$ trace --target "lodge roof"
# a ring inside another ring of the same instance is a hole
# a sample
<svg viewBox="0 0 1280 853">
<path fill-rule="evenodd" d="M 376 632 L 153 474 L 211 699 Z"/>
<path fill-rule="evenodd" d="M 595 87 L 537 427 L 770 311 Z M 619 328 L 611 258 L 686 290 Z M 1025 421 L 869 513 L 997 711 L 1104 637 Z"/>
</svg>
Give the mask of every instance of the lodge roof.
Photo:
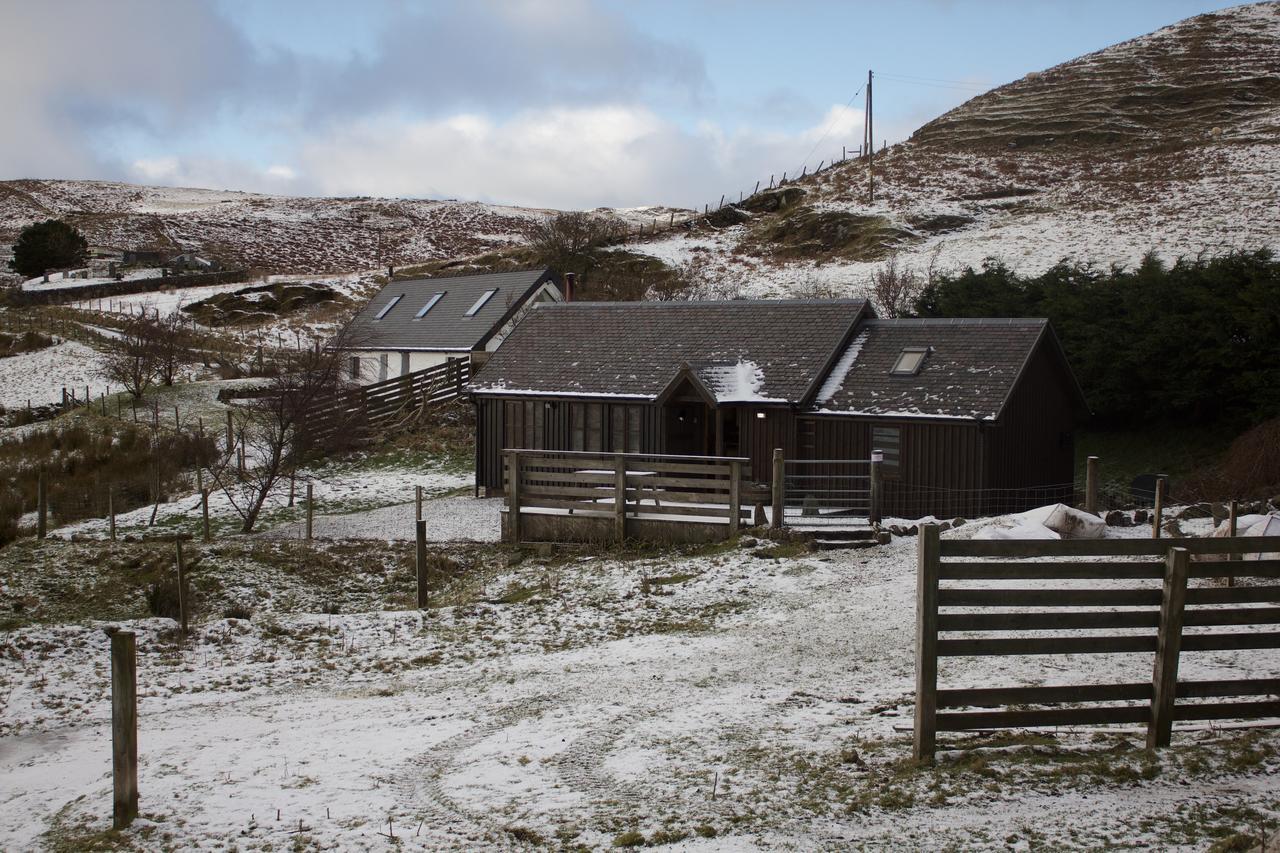
<svg viewBox="0 0 1280 853">
<path fill-rule="evenodd" d="M 471 392 L 484 396 L 540 395 L 658 399 L 686 379 L 718 403 L 751 402 L 788 404 L 816 414 L 996 420 L 1037 346 L 1045 341 L 1062 353 L 1046 319 L 876 319 L 864 300 L 761 300 L 757 301 L 550 304 L 540 306 L 523 319 L 472 382 Z M 914 371 L 894 373 L 904 350 L 923 354 Z M 1084 400 L 1070 379 L 1081 407 Z"/>
<path fill-rule="evenodd" d="M 442 350 L 465 351 L 481 348 L 515 313 L 544 282 L 557 280 L 549 269 L 393 280 L 384 286 L 354 319 L 350 337 L 361 350 Z M 421 310 L 434 300 L 427 312 Z"/>
</svg>

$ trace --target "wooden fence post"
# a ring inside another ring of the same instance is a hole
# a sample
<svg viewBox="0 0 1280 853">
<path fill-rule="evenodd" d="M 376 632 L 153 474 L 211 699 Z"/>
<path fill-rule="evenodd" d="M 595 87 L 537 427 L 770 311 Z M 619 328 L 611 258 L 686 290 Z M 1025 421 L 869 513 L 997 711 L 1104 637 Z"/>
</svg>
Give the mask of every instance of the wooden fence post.
<svg viewBox="0 0 1280 853">
<path fill-rule="evenodd" d="M 423 488 L 419 485 L 415 487 L 415 521 L 420 523 L 423 519 Z"/>
<path fill-rule="evenodd" d="M 626 541 L 626 458 L 621 454 L 616 454 L 615 459 L 615 477 L 614 488 L 615 510 L 615 539 L 620 544 Z"/>
<path fill-rule="evenodd" d="M 296 470 L 291 470 L 289 477 L 289 495 L 287 507 L 292 508 L 295 506 L 296 490 Z"/>
<path fill-rule="evenodd" d="M 202 529 L 202 533 L 203 541 L 207 543 L 211 541 L 208 498 L 209 498 L 209 490 L 202 488 L 201 493 Z"/>
<path fill-rule="evenodd" d="M 242 427 L 239 432 L 238 455 L 238 470 L 242 475 L 245 471 L 246 465 L 246 453 L 244 429 Z"/>
<path fill-rule="evenodd" d="M 47 485 L 45 469 L 42 467 L 38 474 L 37 489 L 37 539 L 46 539 L 47 529 Z"/>
<path fill-rule="evenodd" d="M 508 527 L 508 541 L 517 545 L 520 541 L 520 462 L 518 452 L 510 449 L 506 452 L 507 472 L 507 505 Z"/>
<path fill-rule="evenodd" d="M 306 510 L 305 537 L 308 542 L 312 540 L 313 536 L 314 500 L 313 502 L 313 483 L 308 481 L 306 491 Z"/>
<path fill-rule="evenodd" d="M 188 635 L 189 615 L 189 605 L 187 591 L 185 562 L 183 555 L 182 542 L 181 538 L 176 538 L 175 543 L 179 612 L 181 629 L 184 636 Z"/>
<path fill-rule="evenodd" d="M 420 518 L 415 522 L 416 538 L 416 561 L 417 605 L 418 609 L 426 609 L 428 605 L 427 554 L 426 545 L 426 522 Z"/>
<path fill-rule="evenodd" d="M 1088 456 L 1086 462 L 1085 507 L 1085 511 L 1094 515 L 1098 515 L 1098 491 L 1099 487 L 1098 478 L 1098 468 L 1099 456 Z"/>
<path fill-rule="evenodd" d="M 107 493 L 107 507 L 109 523 L 109 538 L 113 541 L 117 539 L 116 523 L 116 519 L 113 502 L 113 490 L 109 485 Z"/>
<path fill-rule="evenodd" d="M 916 698 L 915 702 L 913 755 L 916 761 L 925 764 L 933 764 L 936 746 L 938 598 L 940 567 L 940 527 L 933 523 L 919 528 L 917 580 L 916 649 Z"/>
<path fill-rule="evenodd" d="M 226 413 L 226 425 L 225 429 L 226 435 L 226 439 L 227 455 L 230 456 L 234 449 L 235 444 L 234 439 L 232 412 L 228 409 Z"/>
<path fill-rule="evenodd" d="M 730 511 L 729 522 L 729 532 L 730 538 L 735 538 L 739 534 L 741 515 L 741 462 L 734 460 L 730 462 L 729 507 Z"/>
<path fill-rule="evenodd" d="M 869 520 L 870 524 L 879 524 L 882 519 L 883 487 L 882 476 L 883 450 L 872 450 L 870 459 Z"/>
<path fill-rule="evenodd" d="M 1166 479 L 1164 475 L 1157 477 L 1156 484 L 1152 521 L 1152 538 L 1161 538 L 1161 530 L 1163 509 L 1166 487 Z"/>
<path fill-rule="evenodd" d="M 775 448 L 773 454 L 772 477 L 772 512 L 771 527 L 775 529 L 781 529 L 784 524 L 785 498 L 785 463 L 782 448 Z"/>
<path fill-rule="evenodd" d="M 113 780 L 113 829 L 127 828 L 138 815 L 136 669 L 136 638 L 133 632 L 110 629 L 109 633 L 111 646 L 112 744 Z"/>
<path fill-rule="evenodd" d="M 1234 538 L 1238 535 L 1238 500 L 1232 499 L 1229 504 L 1228 527 L 1228 533 L 1229 537 Z M 1228 561 L 1234 561 L 1241 560 L 1244 555 L 1233 553 L 1228 556 Z M 1229 575 L 1226 580 L 1228 586 L 1234 586 L 1234 576 Z"/>
<path fill-rule="evenodd" d="M 1167 558 L 1163 590 L 1157 648 L 1153 676 L 1153 691 L 1151 713 L 1147 736 L 1147 748 L 1152 749 L 1170 745 L 1176 694 L 1176 688 L 1183 623 L 1189 560 L 1189 552 L 1184 548 L 1170 548 Z"/>
</svg>

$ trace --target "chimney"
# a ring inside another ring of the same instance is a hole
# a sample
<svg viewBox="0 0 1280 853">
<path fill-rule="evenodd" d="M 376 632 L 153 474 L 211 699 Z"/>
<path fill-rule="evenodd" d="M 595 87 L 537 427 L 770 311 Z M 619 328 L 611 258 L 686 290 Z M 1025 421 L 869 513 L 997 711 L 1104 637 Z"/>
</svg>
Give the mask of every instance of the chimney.
<svg viewBox="0 0 1280 853">
<path fill-rule="evenodd" d="M 576 273 L 565 273 L 564 280 L 564 302 L 568 303 L 573 301 L 575 285 L 576 285 Z"/>
</svg>

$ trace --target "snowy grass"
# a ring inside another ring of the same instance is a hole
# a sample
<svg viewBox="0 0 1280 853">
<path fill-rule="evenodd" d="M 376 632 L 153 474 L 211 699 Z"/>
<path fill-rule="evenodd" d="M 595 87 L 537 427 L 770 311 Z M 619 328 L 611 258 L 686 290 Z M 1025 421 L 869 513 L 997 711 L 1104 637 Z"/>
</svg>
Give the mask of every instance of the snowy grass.
<svg viewBox="0 0 1280 853">
<path fill-rule="evenodd" d="M 201 611 L 193 637 L 182 643 L 167 619 L 128 622 L 139 632 L 142 823 L 111 844 L 140 846 L 291 846 L 300 820 L 302 845 L 382 851 L 388 819 L 402 845 L 417 849 L 514 849 L 536 839 L 551 847 L 606 848 L 620 838 L 709 849 L 1088 849 L 1123 846 L 1200 850 L 1219 837 L 1276 824 L 1280 737 L 1275 731 L 1181 730 L 1172 749 L 1149 754 L 1134 727 L 943 737 L 936 771 L 909 764 L 913 679 L 914 538 L 874 549 L 830 554 L 752 544 L 594 554 L 575 548 L 543 557 L 483 543 L 445 546 L 456 567 L 426 613 L 385 608 L 413 589 L 408 544 L 322 543 L 311 554 L 298 543 L 262 540 L 214 548 L 192 568 L 196 590 L 222 602 L 237 585 L 260 605 L 249 621 Z M 0 770 L 11 784 L 0 820 L 0 846 L 19 848 L 92 839 L 109 824 L 110 798 L 106 639 L 96 623 L 77 622 L 10 630 L 0 641 L 0 694 L 4 699 Z M 1015 679 L 1031 683 L 1150 677 L 1149 655 L 1004 659 L 994 668 L 970 661 L 943 673 L 947 684 Z M 24 566 L 74 576 L 86 543 L 50 542 L 2 557 L 7 589 L 39 587 Z M 1280 664 L 1274 651 L 1187 656 L 1187 677 L 1274 676 Z M 309 589 L 337 593 L 339 614 L 324 614 Z M 985 521 L 945 534 L 970 537 Z"/>
</svg>

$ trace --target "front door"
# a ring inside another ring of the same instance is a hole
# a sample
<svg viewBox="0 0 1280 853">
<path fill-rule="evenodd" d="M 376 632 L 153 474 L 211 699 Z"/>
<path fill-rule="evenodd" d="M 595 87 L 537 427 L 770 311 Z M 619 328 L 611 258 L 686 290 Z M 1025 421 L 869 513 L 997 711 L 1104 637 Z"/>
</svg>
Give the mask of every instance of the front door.
<svg viewBox="0 0 1280 853">
<path fill-rule="evenodd" d="M 708 407 L 701 401 L 690 401 L 672 400 L 665 406 L 666 453 L 677 455 L 709 455 L 708 436 L 708 426 L 711 421 L 708 415 Z"/>
</svg>

